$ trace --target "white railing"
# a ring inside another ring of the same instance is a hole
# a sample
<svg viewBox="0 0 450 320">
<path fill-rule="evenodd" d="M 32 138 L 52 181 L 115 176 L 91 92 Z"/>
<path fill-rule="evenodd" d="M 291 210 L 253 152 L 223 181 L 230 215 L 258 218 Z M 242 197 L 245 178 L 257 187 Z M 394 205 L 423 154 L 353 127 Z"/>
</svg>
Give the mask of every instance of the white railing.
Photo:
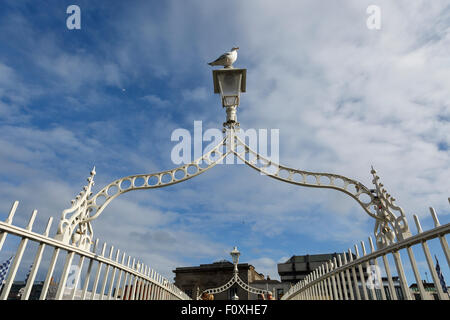
<svg viewBox="0 0 450 320">
<path fill-rule="evenodd" d="M 44 300 L 49 298 L 58 300 L 75 299 L 108 300 L 112 299 L 135 300 L 188 300 L 192 299 L 173 284 L 152 269 L 128 255 L 125 265 L 125 252 L 119 260 L 120 253 L 117 249 L 113 260 L 114 247 L 110 246 L 109 255 L 105 256 L 107 244 L 104 243 L 99 254 L 97 252 L 99 240 L 97 239 L 92 250 L 87 250 L 67 244 L 48 236 L 53 218 L 50 218 L 43 234 L 39 234 L 32 231 L 33 224 L 38 210 L 33 211 L 27 226 L 23 228 L 11 225 L 19 202 L 15 201 L 5 222 L 0 221 L 0 253 L 8 233 L 22 238 L 9 268 L 7 277 L 1 289 L 0 300 L 8 299 L 12 287 L 25 250 L 29 241 L 37 242 L 38 246 L 25 286 L 20 295 L 21 300 L 28 300 L 46 247 L 50 247 L 53 251 L 45 280 L 43 284 L 39 299 Z M 58 257 L 61 251 L 65 251 L 67 254 L 58 284 L 52 282 Z M 75 256 L 79 256 L 79 261 L 75 269 L 80 272 L 70 273 L 72 264 Z M 82 288 L 80 282 L 84 262 L 88 263 Z M 54 297 L 48 296 L 50 286 L 57 287 Z M 88 288 L 96 265 L 97 266 L 93 282 L 89 292 Z M 67 286 L 69 272 L 71 276 L 71 285 Z M 105 266 L 102 279 L 99 278 Z M 109 290 L 105 291 L 109 283 Z"/>
<path fill-rule="evenodd" d="M 414 299 L 407 282 L 400 254 L 400 249 L 406 249 L 417 286 L 420 299 L 427 300 L 432 299 L 431 295 L 425 290 L 412 248 L 415 245 L 421 245 L 427 264 L 433 280 L 435 293 L 439 300 L 449 300 L 449 294 L 443 291 L 432 257 L 427 241 L 438 238 L 447 261 L 447 265 L 450 266 L 450 256 L 448 244 L 445 235 L 450 232 L 450 223 L 441 226 L 434 208 L 429 209 L 434 222 L 434 229 L 423 231 L 418 217 L 413 215 L 417 230 L 417 234 L 384 248 L 375 251 L 372 238 L 369 238 L 371 253 L 366 253 L 365 244 L 361 240 L 362 257 L 359 256 L 358 246 L 354 245 L 354 252 L 348 248 L 348 254 L 342 254 L 317 268 L 304 279 L 295 284 L 282 298 L 282 300 L 387 300 L 397 300 L 401 299 L 410 300 Z M 394 281 L 391 272 L 388 259 L 389 253 L 393 257 L 401 290 L 395 290 Z M 380 266 L 377 260 L 381 258 L 387 284 L 384 284 Z M 369 269 L 375 273 L 370 275 L 366 273 Z M 441 262 L 440 267 L 445 266 L 445 262 Z M 399 292 L 403 296 L 398 296 Z"/>
</svg>

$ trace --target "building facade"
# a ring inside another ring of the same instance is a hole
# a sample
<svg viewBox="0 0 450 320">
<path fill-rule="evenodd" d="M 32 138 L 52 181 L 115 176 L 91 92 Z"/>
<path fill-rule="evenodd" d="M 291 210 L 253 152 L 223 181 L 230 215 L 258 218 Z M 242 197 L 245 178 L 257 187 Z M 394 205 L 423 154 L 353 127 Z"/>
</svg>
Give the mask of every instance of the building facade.
<svg viewBox="0 0 450 320">
<path fill-rule="evenodd" d="M 285 262 L 277 265 L 279 275 L 280 275 L 281 282 L 288 282 L 293 285 L 298 282 L 304 279 L 306 276 L 317 268 L 331 260 L 332 262 L 335 257 L 337 261 L 340 254 L 342 261 L 344 261 L 342 256 L 346 255 L 347 261 L 349 261 L 349 253 L 331 253 L 329 254 L 319 254 L 311 255 L 293 256 Z M 353 255 L 353 259 L 357 259 L 355 255 Z"/>
<path fill-rule="evenodd" d="M 197 295 L 205 290 L 219 287 L 227 283 L 233 276 L 234 265 L 231 262 L 224 260 L 210 264 L 202 264 L 198 266 L 188 267 L 179 267 L 172 271 L 175 273 L 174 284 L 192 298 L 195 299 Z M 252 299 L 252 294 L 243 289 L 236 283 L 229 289 L 214 296 L 214 300 L 230 300 L 236 294 L 239 298 L 239 300 L 247 300 Z M 264 280 L 264 275 L 258 273 L 252 265 L 245 263 L 238 264 L 239 277 L 250 286 L 255 280 Z"/>
<path fill-rule="evenodd" d="M 426 299 L 433 300 L 439 300 L 436 288 L 434 284 L 435 283 L 431 283 L 424 281 L 426 280 L 422 280 L 422 283 L 425 291 L 425 295 Z M 420 300 L 422 299 L 418 288 L 417 283 L 412 283 L 409 288 L 412 296 L 415 300 Z M 450 299 L 450 291 L 448 287 L 447 288 L 447 293 L 446 293 L 449 297 Z"/>
</svg>

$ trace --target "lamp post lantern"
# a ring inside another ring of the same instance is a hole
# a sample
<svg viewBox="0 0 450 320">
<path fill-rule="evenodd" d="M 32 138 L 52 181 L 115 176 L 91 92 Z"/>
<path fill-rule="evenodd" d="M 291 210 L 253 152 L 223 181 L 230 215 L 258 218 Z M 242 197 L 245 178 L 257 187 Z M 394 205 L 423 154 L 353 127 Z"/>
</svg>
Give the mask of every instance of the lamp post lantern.
<svg viewBox="0 0 450 320">
<path fill-rule="evenodd" d="M 224 124 L 224 126 L 230 128 L 239 127 L 239 123 L 237 121 L 236 110 L 240 102 L 240 92 L 246 92 L 246 69 L 240 69 L 228 68 L 226 69 L 213 70 L 214 93 L 220 93 L 223 107 L 226 108 L 227 120 Z"/>
<path fill-rule="evenodd" d="M 234 273 L 238 273 L 238 267 L 237 267 L 239 260 L 240 252 L 238 251 L 236 245 L 233 250 L 230 253 L 234 266 Z"/>
</svg>

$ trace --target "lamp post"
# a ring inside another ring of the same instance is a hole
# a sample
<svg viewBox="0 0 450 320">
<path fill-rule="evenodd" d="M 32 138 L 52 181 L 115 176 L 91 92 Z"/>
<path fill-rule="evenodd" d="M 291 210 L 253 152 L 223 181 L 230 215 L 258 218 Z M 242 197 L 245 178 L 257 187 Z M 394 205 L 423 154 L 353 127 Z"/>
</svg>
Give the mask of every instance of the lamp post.
<svg viewBox="0 0 450 320">
<path fill-rule="evenodd" d="M 240 252 L 238 251 L 236 245 L 233 250 L 230 253 L 234 266 L 234 272 L 235 274 L 238 273 L 238 267 L 237 267 L 239 260 Z"/>
<path fill-rule="evenodd" d="M 203 293 L 216 294 L 224 291 L 230 288 L 236 283 L 242 288 L 248 292 L 258 295 L 261 294 L 266 294 L 270 291 L 254 288 L 245 283 L 239 276 L 238 271 L 238 265 L 240 253 L 236 246 L 230 253 L 233 263 L 234 267 L 233 274 L 232 278 L 225 284 L 219 287 L 205 290 L 200 294 L 199 292 L 199 288 L 197 288 L 197 299 L 198 301 Z M 240 300 L 236 293 L 230 298 L 233 300 Z"/>
</svg>

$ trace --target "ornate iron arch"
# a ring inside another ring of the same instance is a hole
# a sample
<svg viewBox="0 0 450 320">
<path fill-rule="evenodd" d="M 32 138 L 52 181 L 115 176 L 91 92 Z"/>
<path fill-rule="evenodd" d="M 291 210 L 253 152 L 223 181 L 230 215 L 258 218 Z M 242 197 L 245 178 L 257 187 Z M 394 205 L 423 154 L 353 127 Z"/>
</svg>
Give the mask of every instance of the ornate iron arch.
<svg viewBox="0 0 450 320">
<path fill-rule="evenodd" d="M 196 300 L 200 300 L 201 297 L 203 293 L 213 294 L 217 294 L 225 291 L 232 287 L 236 282 L 242 289 L 243 289 L 248 292 L 255 294 L 266 294 L 271 291 L 268 290 L 260 289 L 252 287 L 248 285 L 239 277 L 238 273 L 235 272 L 232 277 L 228 282 L 221 286 L 216 288 L 207 289 L 201 292 L 202 293 L 197 292 L 196 295 Z"/>
<path fill-rule="evenodd" d="M 95 166 L 88 180 L 88 184 L 72 202 L 72 206 L 63 211 L 55 239 L 89 250 L 92 241 L 93 233 L 91 222 L 99 216 L 113 199 L 124 193 L 135 190 L 159 188 L 164 187 L 185 181 L 197 176 L 213 167 L 229 155 L 233 155 L 237 157 L 250 167 L 270 177 L 280 181 L 304 187 L 327 188 L 336 190 L 345 193 L 356 201 L 368 215 L 375 219 L 374 232 L 378 248 L 384 247 L 394 242 L 402 240 L 411 236 L 403 209 L 395 204 L 395 200 L 383 187 L 375 170 L 371 169 L 373 189 L 368 188 L 358 181 L 338 174 L 305 171 L 287 167 L 274 162 L 253 150 L 238 137 L 239 127 L 236 116 L 236 112 L 239 101 L 239 92 L 245 92 L 245 79 L 246 69 L 237 69 L 233 70 L 214 70 L 213 74 L 223 72 L 233 77 L 241 77 L 237 84 L 235 98 L 230 100 L 230 96 L 225 96 L 216 74 L 214 81 L 219 83 L 216 92 L 221 92 L 223 106 L 226 107 L 227 120 L 224 124 L 224 138 L 216 146 L 199 158 L 189 163 L 170 170 L 147 174 L 132 175 L 115 180 L 93 195 L 91 189 L 94 184 Z"/>
<path fill-rule="evenodd" d="M 236 134 L 237 128 L 230 128 L 226 133 L 224 139 L 215 147 L 201 157 L 189 163 L 170 170 L 148 174 L 132 175 L 115 180 L 103 188 L 93 196 L 91 190 L 94 184 L 95 168 L 91 171 L 88 184 L 72 202 L 71 208 L 64 210 L 58 228 L 55 239 L 88 249 L 92 241 L 93 233 L 91 222 L 101 214 L 111 201 L 120 195 L 135 190 L 161 188 L 188 180 L 210 169 L 222 161 L 228 154 L 233 154 L 250 167 L 270 177 L 280 181 L 304 187 L 327 188 L 336 190 L 345 193 L 356 201 L 368 215 L 375 219 L 374 232 L 379 249 L 399 240 L 405 239 L 411 235 L 408 226 L 403 209 L 395 204 L 395 199 L 388 194 L 379 181 L 380 179 L 373 167 L 371 171 L 373 178 L 374 189 L 369 189 L 360 182 L 338 174 L 306 171 L 287 167 L 274 162 L 253 150 L 242 141 Z M 360 198 L 363 194 L 370 200 L 366 201 Z M 250 160 L 245 155 L 251 155 L 254 160 Z M 275 170 L 268 170 L 268 168 L 275 168 Z M 100 198 L 104 200 L 101 204 Z M 124 184 L 128 182 L 128 187 Z M 74 213 L 69 217 L 69 213 Z"/>
</svg>

